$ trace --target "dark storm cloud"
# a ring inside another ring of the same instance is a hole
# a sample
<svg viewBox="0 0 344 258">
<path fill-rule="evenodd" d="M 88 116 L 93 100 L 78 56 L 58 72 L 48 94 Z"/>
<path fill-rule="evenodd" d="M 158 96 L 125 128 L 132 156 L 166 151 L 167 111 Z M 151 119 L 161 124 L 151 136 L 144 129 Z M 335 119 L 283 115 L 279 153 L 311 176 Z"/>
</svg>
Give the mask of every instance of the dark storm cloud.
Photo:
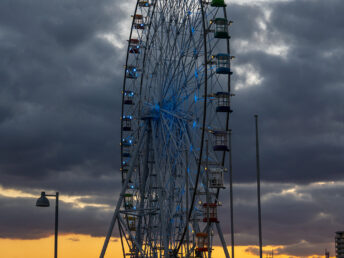
<svg viewBox="0 0 344 258">
<path fill-rule="evenodd" d="M 229 19 L 233 21 L 233 25 L 229 27 L 232 33 L 232 39 L 240 39 L 247 40 L 252 37 L 259 28 L 258 23 L 257 25 L 256 19 L 264 15 L 263 9 L 259 6 L 255 5 L 241 5 L 229 4 L 227 8 L 228 16 L 229 14 Z M 234 50 L 236 49 L 231 49 Z"/>
<path fill-rule="evenodd" d="M 35 206 L 35 199 L 29 198 L 10 198 L 0 197 L 0 202 L 2 209 L 2 217 L 0 221 L 0 237 L 3 238 L 28 239 L 34 239 L 51 236 L 54 226 L 54 209 L 55 203 L 54 199 L 50 200 L 51 207 L 47 208 L 39 208 Z M 79 234 L 89 234 L 93 236 L 103 236 L 107 230 L 107 226 L 103 221 L 110 221 L 112 215 L 110 211 L 93 207 L 78 208 L 74 207 L 70 204 L 59 201 L 59 232 L 62 234 L 74 233 Z M 114 230 L 114 235 L 118 233 Z"/>
<path fill-rule="evenodd" d="M 48 187 L 52 189 L 58 188 L 62 191 L 84 192 L 88 189 L 87 185 L 101 183 L 101 175 L 112 174 L 117 166 L 118 127 L 120 82 L 119 71 L 122 67 L 119 58 L 124 54 L 98 35 L 112 32 L 123 17 L 122 9 L 112 1 L 103 1 L 99 3 L 92 1 L 1 1 L 0 6 L 0 82 L 0 133 L 1 137 L 0 148 L 0 183 L 6 187 L 18 187 L 35 188 Z M 73 191 L 68 185 L 74 185 Z"/>
<path fill-rule="evenodd" d="M 344 11 L 344 6 L 342 1 L 338 0 L 331 0 L 326 2 L 317 0 L 311 3 L 308 1 L 302 0 L 304 1 L 295 1 L 286 3 L 282 3 L 274 6 L 274 13 L 272 21 L 278 29 L 279 28 L 286 38 L 290 38 L 291 41 L 300 46 L 311 44 L 311 47 L 317 47 L 324 51 L 331 51 L 337 48 L 343 48 L 338 44 L 344 42 L 344 31 L 341 29 L 344 22 L 344 17 L 341 15 L 337 15 Z"/>
<path fill-rule="evenodd" d="M 266 183 L 262 184 L 262 211 L 263 245 L 283 245 L 284 247 L 278 249 L 278 253 L 298 256 L 315 255 L 322 255 L 325 248 L 332 250 L 334 239 L 334 232 L 344 228 L 343 210 L 344 192 L 343 188 L 344 182 L 339 182 L 328 184 L 309 184 L 305 185 Z M 234 199 L 235 243 L 238 245 L 258 245 L 258 237 L 257 201 L 255 184 L 239 184 L 234 186 Z M 226 238 L 230 240 L 229 231 L 229 205 L 227 200 L 222 207 L 219 207 L 220 218 Z"/>
<path fill-rule="evenodd" d="M 263 79 L 260 85 L 237 90 L 237 96 L 233 98 L 233 143 L 234 167 L 236 172 L 236 179 L 247 182 L 254 179 L 254 127 L 253 114 L 260 114 L 261 149 L 262 165 L 264 173 L 263 179 L 271 181 L 282 181 L 307 183 L 313 181 L 343 179 L 344 165 L 342 161 L 344 154 L 344 144 L 342 135 L 344 131 L 343 119 L 344 115 L 344 106 L 343 102 L 344 90 L 343 80 L 344 76 L 341 71 L 344 66 L 342 45 L 344 36 L 339 24 L 343 24 L 343 17 L 333 13 L 344 8 L 344 3 L 340 1 L 289 1 L 282 3 L 273 3 L 260 8 L 256 6 L 258 15 L 244 17 L 236 15 L 232 9 L 233 16 L 240 21 L 247 19 L 249 23 L 264 21 L 266 28 L 261 28 L 255 24 L 253 33 L 243 37 L 240 24 L 231 28 L 234 41 L 233 48 L 234 55 L 238 56 L 232 67 L 251 64 Z M 267 49 L 273 45 L 278 46 L 288 46 L 288 51 L 286 57 L 270 54 Z M 243 40 L 250 40 L 249 46 L 243 50 L 241 46 Z M 271 15 L 267 18 L 263 14 L 264 10 L 271 10 Z M 234 85 L 242 80 L 237 74 L 234 78 Z M 236 53 L 236 48 L 240 49 L 244 53 Z M 261 44 L 260 50 L 255 48 Z M 266 42 L 261 42 L 262 36 Z"/>
</svg>

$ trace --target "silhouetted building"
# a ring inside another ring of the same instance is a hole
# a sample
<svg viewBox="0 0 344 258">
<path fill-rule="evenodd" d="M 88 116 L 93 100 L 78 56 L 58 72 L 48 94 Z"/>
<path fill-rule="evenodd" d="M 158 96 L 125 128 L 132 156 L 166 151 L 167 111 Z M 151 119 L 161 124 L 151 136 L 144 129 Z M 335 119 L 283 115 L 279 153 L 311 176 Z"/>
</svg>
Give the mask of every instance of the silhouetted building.
<svg viewBox="0 0 344 258">
<path fill-rule="evenodd" d="M 344 258 L 344 231 L 338 231 L 337 233 L 336 231 L 335 242 L 336 254 L 336 258 Z"/>
</svg>

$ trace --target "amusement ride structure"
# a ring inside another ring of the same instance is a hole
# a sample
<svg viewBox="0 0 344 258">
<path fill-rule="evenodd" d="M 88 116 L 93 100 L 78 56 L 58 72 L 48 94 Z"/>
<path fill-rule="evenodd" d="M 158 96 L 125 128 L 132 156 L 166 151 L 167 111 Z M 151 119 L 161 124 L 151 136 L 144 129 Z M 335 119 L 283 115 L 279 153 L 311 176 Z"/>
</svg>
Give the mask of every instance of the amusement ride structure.
<svg viewBox="0 0 344 258">
<path fill-rule="evenodd" d="M 232 110 L 230 106 L 231 90 L 230 45 L 229 27 L 232 22 L 228 20 L 224 0 L 214 0 L 210 2 L 202 0 L 138 0 L 134 11 L 128 44 L 122 95 L 121 139 L 121 162 L 122 188 L 100 257 L 104 257 L 114 227 L 117 221 L 122 245 L 123 257 L 211 257 L 214 241 L 222 244 L 225 256 L 229 255 L 218 215 L 221 211 L 220 193 L 224 186 L 224 176 L 231 173 L 230 132 L 229 121 Z"/>
</svg>

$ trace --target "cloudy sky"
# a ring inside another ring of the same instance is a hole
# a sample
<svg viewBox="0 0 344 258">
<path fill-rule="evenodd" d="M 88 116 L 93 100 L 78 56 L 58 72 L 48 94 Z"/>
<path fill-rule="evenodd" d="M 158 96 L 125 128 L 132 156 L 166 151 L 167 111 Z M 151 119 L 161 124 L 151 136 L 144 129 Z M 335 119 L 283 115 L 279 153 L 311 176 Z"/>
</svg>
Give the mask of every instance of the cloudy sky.
<svg viewBox="0 0 344 258">
<path fill-rule="evenodd" d="M 11 246 L 46 240 L 53 232 L 53 209 L 38 209 L 33 205 L 41 190 L 51 193 L 59 191 L 61 195 L 60 232 L 71 242 L 80 242 L 81 237 L 103 237 L 107 229 L 120 186 L 119 160 L 120 98 L 125 51 L 134 4 L 132 0 L 125 2 L 110 0 L 95 1 L 91 0 L 1 0 L 0 6 L 0 252 Z M 233 131 L 233 146 L 235 222 L 236 243 L 246 250 L 246 258 L 256 254 L 257 236 L 257 222 L 255 176 L 254 115 L 259 113 L 261 153 L 263 244 L 275 249 L 275 254 L 300 257 L 324 254 L 325 247 L 334 255 L 334 231 L 344 230 L 344 31 L 344 0 L 233 0 L 228 3 L 228 13 L 234 23 L 231 28 L 234 77 L 233 114 L 231 124 Z M 226 221 L 228 210 L 228 190 L 223 195 L 222 221 Z M 16 250 L 7 251 L 5 258 L 17 257 Z M 224 222 L 226 238 L 229 243 L 229 224 Z M 97 242 L 95 254 L 100 250 L 101 240 Z"/>
</svg>

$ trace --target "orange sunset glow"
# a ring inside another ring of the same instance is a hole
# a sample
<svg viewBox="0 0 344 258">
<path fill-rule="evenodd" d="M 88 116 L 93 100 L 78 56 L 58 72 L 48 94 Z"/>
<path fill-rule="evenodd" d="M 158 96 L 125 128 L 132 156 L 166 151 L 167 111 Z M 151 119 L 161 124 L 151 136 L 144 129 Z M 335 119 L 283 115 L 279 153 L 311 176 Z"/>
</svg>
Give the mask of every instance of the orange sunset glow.
<svg viewBox="0 0 344 258">
<path fill-rule="evenodd" d="M 53 251 L 53 236 L 35 240 L 24 240 L 0 239 L 1 258 L 43 258 L 52 257 Z M 96 237 L 85 235 L 69 234 L 71 235 L 61 235 L 59 238 L 59 257 L 68 258 L 74 258 L 78 257 L 83 258 L 92 258 L 99 257 L 100 250 L 104 240 L 104 238 Z M 111 242 L 109 245 L 106 258 L 117 258 L 122 257 L 122 248 L 119 238 L 112 238 Z M 255 246 L 237 246 L 235 249 L 235 256 L 241 258 L 255 258 L 260 256 L 251 254 L 245 251 L 247 248 Z M 223 249 L 220 247 L 215 246 L 211 257 L 218 258 L 224 258 Z M 275 258 L 295 258 L 298 256 L 278 255 L 274 255 Z M 278 248 L 281 246 L 275 247 L 268 246 L 263 250 L 270 251 Z M 317 258 L 320 256 L 309 256 L 306 258 Z M 228 246 L 228 250 L 230 251 L 230 246 Z"/>
<path fill-rule="evenodd" d="M 34 240 L 21 240 L 1 239 L 0 242 L 1 257 L 8 258 L 44 258 L 51 257 L 53 253 L 53 236 L 47 238 Z M 86 235 L 76 235 L 72 234 L 70 235 L 63 235 L 59 237 L 59 257 L 68 258 L 73 258 L 77 257 L 84 258 L 91 258 L 98 257 L 104 240 L 104 238 L 94 237 Z M 115 258 L 122 257 L 122 250 L 120 240 L 117 238 L 113 238 L 109 246 L 106 257 L 109 258 Z M 257 257 L 244 251 L 249 246 L 239 246 L 235 248 L 236 257 L 245 258 L 252 258 Z M 212 254 L 214 258 L 224 258 L 223 250 L 219 247 L 214 247 L 214 250 Z M 285 258 L 290 257 L 285 255 L 279 256 L 275 255 L 276 258 Z"/>
</svg>

